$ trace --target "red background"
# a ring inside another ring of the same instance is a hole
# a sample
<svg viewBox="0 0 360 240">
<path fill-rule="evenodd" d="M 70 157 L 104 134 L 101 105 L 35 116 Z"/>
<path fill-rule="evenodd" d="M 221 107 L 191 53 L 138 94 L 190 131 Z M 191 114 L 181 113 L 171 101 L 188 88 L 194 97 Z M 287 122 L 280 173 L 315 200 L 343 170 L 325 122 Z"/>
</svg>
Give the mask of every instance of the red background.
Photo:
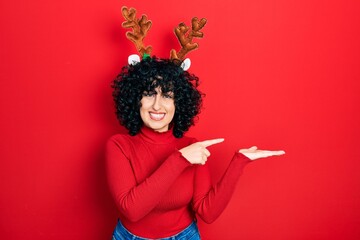
<svg viewBox="0 0 360 240">
<path fill-rule="evenodd" d="M 209 162 L 214 182 L 221 176 L 235 149 L 254 145 L 266 149 L 285 149 L 286 156 L 260 160 L 247 167 L 226 210 L 216 222 L 210 225 L 200 222 L 200 228 L 204 239 L 287 239 L 360 239 L 360 149 L 358 145 L 360 114 L 359 108 L 360 72 L 360 1 L 309 1 L 266 0 L 180 1 L 74 1 L 22 0 L 18 1 L 1 1 L 0 6 L 0 73 L 1 127 L 0 208 L 0 239 L 110 239 L 116 220 L 116 208 L 107 189 L 104 167 L 104 143 L 109 136 L 123 130 L 116 121 L 113 107 L 110 84 L 127 60 L 128 55 L 135 52 L 132 44 L 125 38 L 120 9 L 124 5 L 137 7 L 139 13 L 146 13 L 154 24 L 145 42 L 154 46 L 153 54 L 167 58 L 171 48 L 179 48 L 172 30 L 181 20 L 189 23 L 192 16 L 206 17 L 209 21 L 204 30 L 205 38 L 198 40 L 201 49 L 190 54 L 193 64 L 190 70 L 202 79 L 201 90 L 207 94 L 198 124 L 188 133 L 202 140 L 223 136 L 227 141 L 210 148 L 212 156 Z"/>
</svg>

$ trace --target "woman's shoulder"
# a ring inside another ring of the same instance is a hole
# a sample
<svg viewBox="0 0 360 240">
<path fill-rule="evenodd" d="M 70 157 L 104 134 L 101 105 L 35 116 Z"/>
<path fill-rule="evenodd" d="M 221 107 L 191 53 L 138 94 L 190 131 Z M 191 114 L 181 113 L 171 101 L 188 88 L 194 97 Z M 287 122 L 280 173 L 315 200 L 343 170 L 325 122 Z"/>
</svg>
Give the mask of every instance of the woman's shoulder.
<svg viewBox="0 0 360 240">
<path fill-rule="evenodd" d="M 138 148 L 135 139 L 134 141 L 135 136 L 132 136 L 128 134 L 122 133 L 118 133 L 109 137 L 107 141 L 106 146 L 107 152 L 119 152 L 119 151 L 127 157 L 131 155 Z"/>
<path fill-rule="evenodd" d="M 125 133 L 116 133 L 112 135 L 108 138 L 108 141 L 119 141 L 129 139 L 127 138 L 132 137 L 129 134 Z"/>
<path fill-rule="evenodd" d="M 134 141 L 138 141 L 140 137 L 138 136 L 140 135 L 139 133 L 135 135 L 131 135 L 127 132 L 117 132 L 119 133 L 115 133 L 108 138 L 108 141 L 128 142 L 130 141 L 130 142 Z"/>
<path fill-rule="evenodd" d="M 117 145 L 119 147 L 123 147 L 131 145 L 132 142 L 134 137 L 128 134 L 124 133 L 117 133 L 110 136 L 107 141 L 107 145 Z"/>
</svg>

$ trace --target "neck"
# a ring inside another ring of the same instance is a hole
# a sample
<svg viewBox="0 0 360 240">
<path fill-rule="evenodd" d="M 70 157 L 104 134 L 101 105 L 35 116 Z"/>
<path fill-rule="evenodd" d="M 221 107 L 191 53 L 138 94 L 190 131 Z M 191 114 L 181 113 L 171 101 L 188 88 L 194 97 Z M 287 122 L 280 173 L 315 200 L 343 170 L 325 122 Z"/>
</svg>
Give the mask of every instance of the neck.
<svg viewBox="0 0 360 240">
<path fill-rule="evenodd" d="M 166 144 L 175 140 L 176 139 L 174 135 L 173 134 L 172 129 L 166 131 L 160 132 L 158 132 L 152 129 L 145 126 L 143 126 L 140 131 L 140 137 L 144 139 L 145 141 L 156 144 Z"/>
</svg>

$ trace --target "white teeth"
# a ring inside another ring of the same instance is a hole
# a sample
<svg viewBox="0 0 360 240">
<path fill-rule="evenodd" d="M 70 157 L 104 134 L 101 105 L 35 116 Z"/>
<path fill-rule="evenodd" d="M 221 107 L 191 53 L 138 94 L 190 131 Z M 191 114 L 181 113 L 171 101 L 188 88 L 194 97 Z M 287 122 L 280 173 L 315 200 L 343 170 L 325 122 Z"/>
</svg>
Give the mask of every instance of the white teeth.
<svg viewBox="0 0 360 240">
<path fill-rule="evenodd" d="M 160 120 L 164 118 L 165 114 L 166 113 L 159 113 L 161 114 L 155 113 L 150 113 L 150 117 L 155 120 Z"/>
</svg>

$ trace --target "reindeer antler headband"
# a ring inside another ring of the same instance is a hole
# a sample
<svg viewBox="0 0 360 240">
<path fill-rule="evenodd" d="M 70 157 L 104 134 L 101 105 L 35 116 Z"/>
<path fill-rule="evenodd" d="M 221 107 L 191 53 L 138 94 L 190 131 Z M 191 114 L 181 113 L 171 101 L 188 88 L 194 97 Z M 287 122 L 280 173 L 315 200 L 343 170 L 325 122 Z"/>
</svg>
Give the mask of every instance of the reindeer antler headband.
<svg viewBox="0 0 360 240">
<path fill-rule="evenodd" d="M 192 24 L 191 29 L 183 23 L 180 23 L 174 30 L 176 36 L 182 48 L 177 52 L 173 48 L 170 52 L 170 59 L 175 60 L 175 59 L 180 61 L 182 69 L 187 70 L 190 66 L 190 59 L 185 59 L 186 54 L 198 48 L 199 47 L 198 43 L 192 43 L 193 38 L 202 38 L 204 34 L 200 31 L 205 25 L 207 20 L 203 17 L 200 21 L 198 18 L 194 17 L 192 20 Z M 126 21 L 121 24 L 125 28 L 132 28 L 132 32 L 130 31 L 126 32 L 126 37 L 135 44 L 137 50 L 140 54 L 143 59 L 150 56 L 152 51 L 152 47 L 144 45 L 143 41 L 146 36 L 152 25 L 152 21 L 148 20 L 146 15 L 142 15 L 140 19 L 136 19 L 136 10 L 133 8 L 128 9 L 125 5 L 122 9 L 122 14 Z M 128 60 L 129 64 L 134 64 L 140 61 L 140 56 L 133 54 L 135 55 L 130 55 Z"/>
</svg>

